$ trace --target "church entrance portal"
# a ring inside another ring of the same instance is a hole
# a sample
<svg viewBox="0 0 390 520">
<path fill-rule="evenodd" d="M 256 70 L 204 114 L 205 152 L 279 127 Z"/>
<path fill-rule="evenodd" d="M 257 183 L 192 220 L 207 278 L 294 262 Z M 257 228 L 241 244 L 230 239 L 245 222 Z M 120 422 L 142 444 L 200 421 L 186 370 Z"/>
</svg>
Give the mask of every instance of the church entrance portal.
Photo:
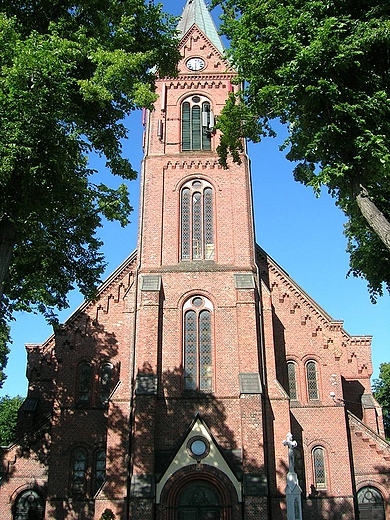
<svg viewBox="0 0 390 520">
<path fill-rule="evenodd" d="M 380 492 L 376 488 L 370 487 L 365 487 L 359 490 L 358 495 L 359 512 L 360 520 L 384 520 L 385 516 L 383 498 Z"/>
<path fill-rule="evenodd" d="M 221 507 L 219 495 L 214 487 L 208 483 L 202 482 L 195 482 L 187 485 L 180 493 L 178 501 L 178 520 L 220 520 Z"/>
</svg>

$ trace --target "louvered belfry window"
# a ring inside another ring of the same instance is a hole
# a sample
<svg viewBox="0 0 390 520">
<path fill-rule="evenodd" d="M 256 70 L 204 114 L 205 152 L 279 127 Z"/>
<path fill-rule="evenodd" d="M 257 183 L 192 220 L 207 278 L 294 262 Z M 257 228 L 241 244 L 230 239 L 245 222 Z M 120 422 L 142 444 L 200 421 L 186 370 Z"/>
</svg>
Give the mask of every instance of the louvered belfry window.
<svg viewBox="0 0 390 520">
<path fill-rule="evenodd" d="M 194 95 L 182 103 L 182 151 L 200 150 L 211 151 L 211 137 L 214 124 L 210 102 L 204 96 Z"/>
<path fill-rule="evenodd" d="M 184 340 L 183 356 L 184 354 L 184 387 L 188 390 L 197 390 L 205 392 L 212 392 L 212 326 L 211 322 L 212 312 L 212 306 L 210 301 L 200 296 L 196 296 L 187 301 L 183 309 L 184 315 L 184 322 L 183 324 L 184 332 L 183 336 Z"/>
<path fill-rule="evenodd" d="M 213 190 L 209 183 L 202 180 L 197 180 L 187 183 L 181 190 L 181 260 L 214 260 L 214 225 Z"/>
</svg>

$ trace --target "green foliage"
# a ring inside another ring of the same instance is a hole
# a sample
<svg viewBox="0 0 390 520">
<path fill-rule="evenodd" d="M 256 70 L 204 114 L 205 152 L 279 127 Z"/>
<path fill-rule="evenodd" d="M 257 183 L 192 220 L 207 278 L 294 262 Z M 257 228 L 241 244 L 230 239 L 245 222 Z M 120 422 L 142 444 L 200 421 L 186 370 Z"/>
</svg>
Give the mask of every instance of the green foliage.
<svg viewBox="0 0 390 520">
<path fill-rule="evenodd" d="M 100 520 L 115 520 L 115 516 L 111 509 L 105 509 L 105 510 L 102 515 Z"/>
<path fill-rule="evenodd" d="M 7 357 L 9 353 L 9 349 L 7 345 L 10 343 L 10 328 L 4 316 L 0 321 L 0 388 L 2 387 L 4 382 L 6 378 L 4 371 L 6 367 L 7 363 Z"/>
<path fill-rule="evenodd" d="M 380 366 L 379 378 L 373 381 L 373 392 L 375 397 L 381 406 L 383 411 L 383 417 L 386 436 L 389 440 L 390 436 L 390 363 L 382 363 Z"/>
<path fill-rule="evenodd" d="M 389 240 L 383 242 L 383 237 L 390 237 L 390 103 L 389 99 L 390 83 L 389 67 L 390 47 L 390 6 L 387 0 L 322 1 L 316 0 L 214 0 L 223 7 L 222 30 L 230 40 L 231 44 L 228 55 L 245 87 L 241 92 L 230 98 L 218 122 L 222 135 L 219 152 L 222 164 L 226 165 L 228 154 L 232 153 L 235 160 L 241 149 L 240 138 L 246 137 L 255 141 L 266 135 L 273 135 L 272 120 L 278 120 L 288 125 L 289 133 L 283 147 L 287 152 L 287 158 L 296 163 L 294 170 L 295 179 L 311 187 L 318 196 L 324 184 L 349 219 L 346 234 L 349 244 L 351 273 L 367 278 L 372 298 L 382 294 L 383 284 L 389 289 L 390 279 L 390 263 Z M 358 203 L 358 194 L 363 187 L 367 198 L 384 217 L 385 231 L 381 235 L 374 226 L 374 220 Z"/>
<path fill-rule="evenodd" d="M 19 396 L 11 398 L 9 396 L 0 397 L 0 446 L 8 446 L 11 442 L 15 440 L 16 429 L 17 423 L 17 419 L 18 411 L 23 402 L 23 398 Z"/>
<path fill-rule="evenodd" d="M 151 107 L 156 98 L 155 83 L 157 71 L 164 75 L 175 75 L 178 58 L 175 19 L 161 12 L 161 6 L 141 0 L 82 0 L 78 2 L 37 0 L 33 2 L 0 0 L 0 297 L 3 311 L 0 316 L 6 321 L 15 309 L 36 310 L 44 313 L 49 320 L 55 321 L 55 310 L 68 306 L 67 293 L 77 286 L 86 297 L 92 297 L 105 265 L 96 231 L 101 225 L 102 218 L 119 221 L 122 226 L 127 224 L 131 208 L 125 183 L 114 189 L 94 181 L 95 171 L 88 166 L 88 154 L 95 153 L 106 158 L 106 165 L 113 174 L 127 180 L 135 179 L 136 174 L 127 159 L 123 159 L 121 141 L 128 134 L 122 120 L 139 107 Z"/>
</svg>

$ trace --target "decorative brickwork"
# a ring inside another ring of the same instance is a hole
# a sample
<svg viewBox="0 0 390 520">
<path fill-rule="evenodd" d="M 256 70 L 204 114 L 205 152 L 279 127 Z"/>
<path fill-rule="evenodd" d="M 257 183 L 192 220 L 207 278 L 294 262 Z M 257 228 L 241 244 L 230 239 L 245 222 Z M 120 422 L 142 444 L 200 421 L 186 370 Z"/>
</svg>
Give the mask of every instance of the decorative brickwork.
<svg viewBox="0 0 390 520">
<path fill-rule="evenodd" d="M 228 171 L 221 169 L 217 155 L 218 135 L 213 124 L 233 86 L 234 72 L 222 55 L 215 30 L 203 0 L 188 0 L 183 17 L 179 77 L 158 80 L 156 110 L 145 114 L 144 157 L 141 187 L 139 246 L 100 288 L 97 301 L 84 303 L 43 345 L 27 345 L 29 394 L 19 413 L 19 435 L 16 443 L 2 451 L 0 518 L 6 520 L 28 518 L 98 520 L 107 514 L 118 520 L 176 520 L 184 518 L 230 520 L 286 520 L 285 488 L 289 462 L 283 441 L 289 431 L 297 442 L 295 465 L 302 493 L 302 507 L 304 520 L 354 520 L 361 508 L 363 518 L 390 518 L 389 501 L 390 444 L 384 439 L 381 411 L 371 392 L 370 336 L 351 336 L 287 275 L 254 241 L 249 161 L 244 153 L 241 165 L 231 164 Z M 196 107 L 189 125 L 188 107 Z"/>
</svg>

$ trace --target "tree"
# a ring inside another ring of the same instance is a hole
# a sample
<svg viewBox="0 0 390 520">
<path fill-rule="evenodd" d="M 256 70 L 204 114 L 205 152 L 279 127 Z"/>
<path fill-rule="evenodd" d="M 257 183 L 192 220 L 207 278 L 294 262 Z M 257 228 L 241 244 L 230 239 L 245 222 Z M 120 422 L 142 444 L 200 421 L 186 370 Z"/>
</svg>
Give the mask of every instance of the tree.
<svg viewBox="0 0 390 520">
<path fill-rule="evenodd" d="M 277 119 L 288 125 L 289 135 L 282 149 L 287 149 L 287 158 L 297 163 L 294 169 L 295 179 L 312 187 L 318 196 L 322 186 L 326 186 L 348 218 L 346 233 L 352 274 L 367 278 L 372 301 L 382 294 L 384 285 L 390 291 L 390 73 L 390 4 L 385 0 L 351 0 L 340 2 L 336 0 L 215 0 L 223 9 L 221 29 L 230 40 L 229 59 L 238 72 L 238 80 L 245 85 L 241 91 L 231 94 L 217 124 L 223 133 L 218 151 L 225 167 L 229 152 L 236 162 L 243 147 L 241 138 L 246 137 L 257 143 L 263 136 L 275 136 L 271 121 Z"/>
<path fill-rule="evenodd" d="M 18 396 L 14 397 L 5 396 L 0 398 L 0 446 L 8 446 L 11 442 L 15 440 L 17 421 L 18 411 L 23 401 L 22 397 Z"/>
<path fill-rule="evenodd" d="M 108 509 L 106 508 L 102 515 L 100 520 L 115 520 L 115 516 L 111 509 Z"/>
<path fill-rule="evenodd" d="M 382 363 L 380 366 L 379 378 L 373 381 L 373 392 L 375 397 L 381 406 L 383 411 L 383 417 L 386 436 L 388 438 L 390 438 L 390 363 Z"/>
<path fill-rule="evenodd" d="M 132 111 L 141 107 L 151 107 L 155 99 L 155 80 L 158 72 L 165 76 L 174 75 L 179 57 L 175 28 L 176 20 L 160 11 L 162 6 L 140 0 L 81 0 L 75 3 L 68 0 L 36 0 L 32 1 L 0 0 L 0 307 L 0 323 L 5 327 L 15 309 L 39 310 L 50 320 L 55 320 L 55 310 L 68 306 L 67 293 L 76 286 L 87 297 L 92 297 L 104 268 L 104 261 L 96 234 L 103 217 L 126 225 L 131 211 L 126 184 L 114 189 L 93 180 L 95 172 L 88 165 L 88 154 L 95 153 L 106 158 L 106 165 L 113 174 L 127 180 L 135 179 L 136 173 L 127 160 L 123 158 L 121 140 L 127 135 L 123 120 Z"/>
</svg>

